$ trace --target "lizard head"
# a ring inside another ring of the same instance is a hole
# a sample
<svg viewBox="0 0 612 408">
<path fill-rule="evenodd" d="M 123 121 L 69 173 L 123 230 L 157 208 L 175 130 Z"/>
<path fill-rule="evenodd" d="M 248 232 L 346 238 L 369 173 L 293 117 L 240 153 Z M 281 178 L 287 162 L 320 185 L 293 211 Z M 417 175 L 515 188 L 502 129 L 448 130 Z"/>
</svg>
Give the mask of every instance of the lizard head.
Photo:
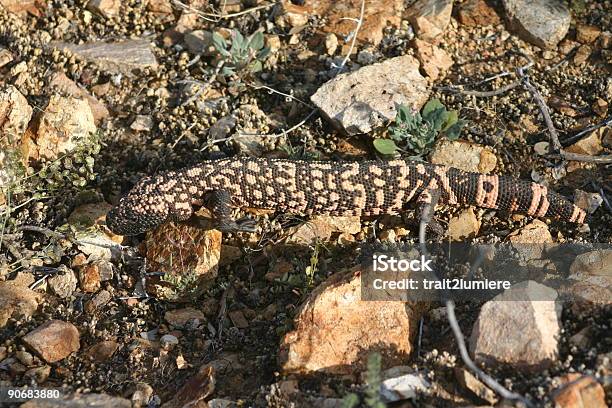
<svg viewBox="0 0 612 408">
<path fill-rule="evenodd" d="M 147 231 L 163 223 L 171 217 L 171 206 L 173 202 L 174 196 L 171 192 L 166 190 L 167 179 L 161 179 L 158 177 L 145 177 L 139 181 L 127 195 L 120 199 L 119 203 L 112 209 L 108 213 L 106 217 L 106 224 L 112 232 L 122 235 L 136 235 Z"/>
</svg>

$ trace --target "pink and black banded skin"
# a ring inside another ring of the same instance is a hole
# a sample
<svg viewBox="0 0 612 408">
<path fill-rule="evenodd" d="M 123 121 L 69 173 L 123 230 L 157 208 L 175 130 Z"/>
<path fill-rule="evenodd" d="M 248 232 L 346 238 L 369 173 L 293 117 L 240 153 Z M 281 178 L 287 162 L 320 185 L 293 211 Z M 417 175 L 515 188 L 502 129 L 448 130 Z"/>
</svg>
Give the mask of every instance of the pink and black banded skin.
<svg viewBox="0 0 612 408">
<path fill-rule="evenodd" d="M 396 214 L 406 209 L 409 202 L 426 201 L 434 193 L 439 194 L 441 203 L 452 205 L 468 205 L 525 214 L 536 217 L 548 217 L 574 223 L 583 223 L 586 213 L 561 196 L 542 185 L 509 177 L 468 172 L 448 167 L 404 160 L 349 162 L 315 162 L 275 159 L 232 158 L 203 162 L 195 166 L 176 171 L 170 171 L 144 178 L 108 213 L 107 224 L 113 232 L 123 235 L 140 234 L 170 220 L 181 221 L 189 219 L 197 207 L 204 205 L 210 209 L 220 229 L 227 231 L 245 231 L 231 217 L 231 207 L 273 209 L 278 211 L 302 215 L 313 215 L 317 214 L 374 216 L 382 214 Z"/>
</svg>

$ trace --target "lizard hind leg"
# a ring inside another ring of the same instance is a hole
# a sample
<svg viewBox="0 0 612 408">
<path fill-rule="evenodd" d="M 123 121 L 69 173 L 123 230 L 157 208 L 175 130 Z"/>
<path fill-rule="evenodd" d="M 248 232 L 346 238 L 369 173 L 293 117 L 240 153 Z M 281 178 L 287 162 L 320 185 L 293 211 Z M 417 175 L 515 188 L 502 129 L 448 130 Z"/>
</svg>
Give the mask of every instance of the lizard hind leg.
<svg viewBox="0 0 612 408">
<path fill-rule="evenodd" d="M 256 222 L 250 219 L 236 220 L 232 217 L 231 195 L 229 191 L 225 190 L 213 190 L 205 195 L 204 200 L 205 205 L 212 212 L 215 228 L 223 232 L 247 232 L 251 233 L 256 231 Z"/>
</svg>

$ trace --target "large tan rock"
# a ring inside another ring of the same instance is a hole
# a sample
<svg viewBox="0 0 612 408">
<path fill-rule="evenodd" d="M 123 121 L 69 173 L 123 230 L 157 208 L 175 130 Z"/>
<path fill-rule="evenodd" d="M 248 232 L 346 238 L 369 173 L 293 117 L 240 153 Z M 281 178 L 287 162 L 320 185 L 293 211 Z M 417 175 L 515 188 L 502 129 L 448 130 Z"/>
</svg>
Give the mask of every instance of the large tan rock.
<svg viewBox="0 0 612 408">
<path fill-rule="evenodd" d="M 70 152 L 85 141 L 89 140 L 92 134 L 96 132 L 96 128 L 92 111 L 87 101 L 82 99 L 52 95 L 48 104 L 40 116 L 35 139 L 35 149 L 39 158 L 50 160 L 56 159 L 59 155 Z"/>
<path fill-rule="evenodd" d="M 14 143 L 19 140 L 25 131 L 32 116 L 33 110 L 29 105 L 27 100 L 18 89 L 11 85 L 0 87 L 0 147 L 5 147 Z"/>
<path fill-rule="evenodd" d="M 26 287 L 13 284 L 10 282 L 0 282 L 0 328 L 4 327 L 10 318 L 29 318 L 37 310 L 39 303 L 42 298 L 42 295 Z"/>
<path fill-rule="evenodd" d="M 558 342 L 561 332 L 560 322 L 562 306 L 557 300 L 557 293 L 552 289 L 533 281 L 526 281 L 515 285 L 483 305 L 472 330 L 469 345 L 470 351 L 476 362 L 492 365 L 499 364 L 508 364 L 520 370 L 532 370 L 547 369 L 558 357 L 559 346 Z"/>
<path fill-rule="evenodd" d="M 310 220 L 300 225 L 289 230 L 288 237 L 286 243 L 304 244 L 309 245 L 318 242 L 324 242 L 329 240 L 334 233 L 357 234 L 361 229 L 361 224 L 360 217 L 356 216 L 327 216 L 323 215 L 314 217 Z"/>
<path fill-rule="evenodd" d="M 38 354 L 44 360 L 48 363 L 56 362 L 65 358 L 80 348 L 80 336 L 76 327 L 70 323 L 58 320 L 50 320 L 35 329 L 22 337 L 22 341 Z"/>
<path fill-rule="evenodd" d="M 103 120 L 109 116 L 109 112 L 105 105 L 92 95 L 85 89 L 81 88 L 61 71 L 57 71 L 50 77 L 50 86 L 55 88 L 61 93 L 69 95 L 77 98 L 86 99 L 91 109 L 96 124 L 99 124 Z"/>
<path fill-rule="evenodd" d="M 311 98 L 312 101 L 335 126 L 350 135 L 369 133 L 374 129 L 382 127 L 396 118 L 396 104 L 404 104 L 418 111 L 428 99 L 430 91 L 426 79 L 419 73 L 419 63 L 414 57 L 407 55 L 389 59 L 381 63 L 365 66 L 354 72 L 339 75 L 321 86 Z"/>
<path fill-rule="evenodd" d="M 565 3 L 559 1 L 543 0 L 502 0 L 506 11 L 507 18 L 512 29 L 518 33 L 521 38 L 541 48 L 554 48 L 565 36 L 569 30 L 571 19 L 571 15 Z"/>
<path fill-rule="evenodd" d="M 79 57 L 85 60 L 96 64 L 100 68 L 112 73 L 121 73 L 129 75 L 134 69 L 138 69 L 142 70 L 146 68 L 157 69 L 158 65 L 156 58 L 151 49 L 151 42 L 143 39 L 129 39 L 129 40 L 114 42 L 106 42 L 100 41 L 81 44 L 57 43 L 51 44 L 60 49 L 67 49 Z"/>
<path fill-rule="evenodd" d="M 475 213 L 473 208 L 470 207 L 460 212 L 458 215 L 452 217 L 448 226 L 448 231 L 450 238 L 454 241 L 461 241 L 474 236 L 478 233 L 481 224 Z"/>
<path fill-rule="evenodd" d="M 497 158 L 489 147 L 462 141 L 457 141 L 441 140 L 436 146 L 431 156 L 431 163 L 438 164 L 454 167 L 466 171 L 485 173 L 490 173 L 495 169 L 497 162 Z"/>
<path fill-rule="evenodd" d="M 182 223 L 167 223 L 147 233 L 144 242 L 144 252 L 148 265 L 155 270 L 164 273 L 163 279 L 157 277 L 153 277 L 147 280 L 147 289 L 158 296 L 168 300 L 178 300 L 198 291 L 199 286 L 211 282 L 217 275 L 220 258 L 222 233 L 215 229 L 206 229 Z M 173 245 L 168 245 L 169 241 Z"/>
<path fill-rule="evenodd" d="M 335 274 L 313 291 L 306 302 L 302 305 L 295 319 L 295 330 L 286 334 L 281 342 L 279 363 L 285 373 L 295 372 L 302 373 L 321 371 L 332 373 L 352 373 L 365 369 L 368 352 L 379 351 L 383 357 L 383 365 L 387 367 L 404 363 L 413 349 L 412 342 L 424 304 L 416 306 L 396 301 L 361 301 L 361 278 L 356 270 Z"/>
</svg>

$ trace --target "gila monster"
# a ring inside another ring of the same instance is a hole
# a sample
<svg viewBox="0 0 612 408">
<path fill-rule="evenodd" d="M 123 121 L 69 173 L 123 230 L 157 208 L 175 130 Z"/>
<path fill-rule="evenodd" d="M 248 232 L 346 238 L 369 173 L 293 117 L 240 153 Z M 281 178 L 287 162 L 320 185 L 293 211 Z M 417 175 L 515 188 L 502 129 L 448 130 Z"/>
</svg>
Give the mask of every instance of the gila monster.
<svg viewBox="0 0 612 408">
<path fill-rule="evenodd" d="M 367 216 L 399 213 L 412 201 L 425 201 L 434 191 L 442 203 L 474 206 L 519 212 L 538 217 L 549 217 L 582 224 L 585 212 L 545 186 L 504 176 L 468 172 L 444 166 L 403 160 L 350 162 L 314 162 L 276 159 L 230 158 L 203 162 L 195 166 L 175 171 L 167 171 L 152 177 L 144 177 L 107 215 L 107 225 L 113 232 L 124 235 L 132 235 L 142 233 L 169 220 L 182 221 L 191 217 L 195 207 L 203 205 L 210 209 L 221 231 L 253 231 L 253 222 L 244 223 L 236 222 L 231 215 L 232 207 L 274 209 L 280 211 L 304 215 L 322 214 Z"/>
</svg>

